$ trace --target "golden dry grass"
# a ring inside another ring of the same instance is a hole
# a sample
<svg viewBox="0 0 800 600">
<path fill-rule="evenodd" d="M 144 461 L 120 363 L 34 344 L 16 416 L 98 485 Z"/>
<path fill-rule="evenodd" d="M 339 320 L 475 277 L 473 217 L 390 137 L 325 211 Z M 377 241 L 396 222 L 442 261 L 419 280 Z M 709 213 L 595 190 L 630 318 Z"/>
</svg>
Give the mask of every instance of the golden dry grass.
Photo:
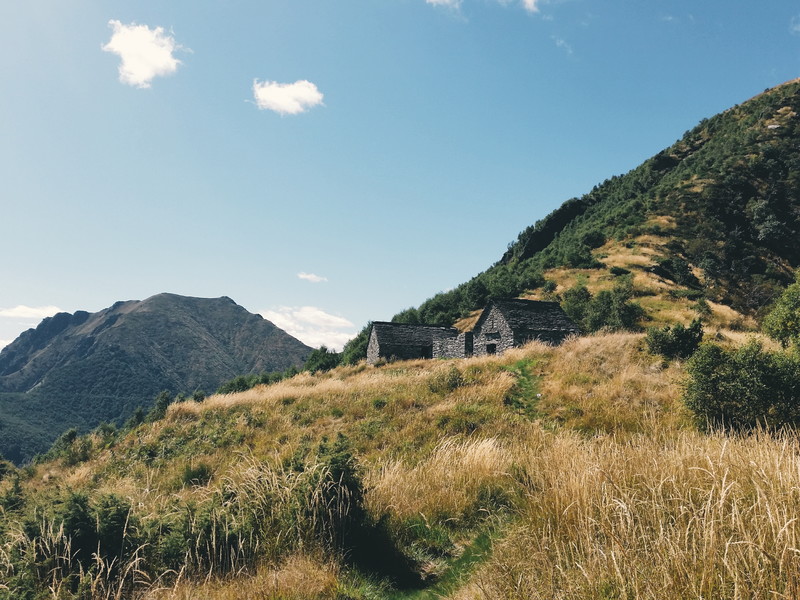
<svg viewBox="0 0 800 600">
<path fill-rule="evenodd" d="M 644 350 L 642 334 L 618 333 L 575 338 L 555 349 L 542 382 L 538 410 L 549 418 L 554 419 L 569 427 L 589 432 L 653 431 L 679 428 L 688 422 L 688 417 L 681 405 L 680 398 L 683 369 L 678 363 L 665 368 L 660 359 L 652 356 Z"/>
<path fill-rule="evenodd" d="M 618 333 L 574 338 L 557 347 L 534 343 L 503 355 L 451 361 L 409 361 L 376 367 L 342 367 L 324 375 L 303 375 L 269 386 L 171 406 L 164 421 L 143 426 L 90 462 L 72 467 L 42 465 L 28 485 L 43 490 L 54 484 L 116 494 L 130 500 L 140 520 L 174 511 L 182 505 L 204 506 L 219 489 L 232 489 L 245 506 L 258 506 L 265 516 L 278 509 L 299 479 L 283 465 L 300 451 L 341 432 L 350 437 L 360 468 L 368 514 L 397 528 L 414 518 L 443 523 L 461 537 L 475 531 L 461 525 L 490 513 L 486 498 L 505 498 L 515 517 L 495 542 L 493 554 L 449 597 L 455 599 L 726 598 L 800 598 L 800 443 L 793 437 L 703 435 L 693 430 L 681 399 L 686 366 L 677 361 L 667 365 L 645 351 L 644 334 Z M 334 559 L 300 552 L 226 579 L 180 578 L 177 584 L 151 588 L 144 597 L 148 600 L 350 597 L 342 591 L 346 575 Z M 528 398 L 532 411 L 524 414 L 508 401 L 518 390 L 521 364 L 537 386 Z M 181 481 L 183 467 L 203 462 L 213 473 L 208 485 L 190 486 Z M 721 329 L 723 344 L 742 344 L 751 334 Z"/>
<path fill-rule="evenodd" d="M 155 589 L 142 596 L 142 600 L 320 600 L 336 597 L 336 590 L 338 586 L 338 568 L 335 564 L 316 557 L 304 555 L 294 555 L 276 567 L 263 566 L 255 575 L 242 574 L 233 578 L 200 582 L 182 580 L 169 588 Z"/>
<path fill-rule="evenodd" d="M 461 440 L 449 438 L 437 445 L 428 457 L 414 465 L 402 460 L 393 460 L 368 473 L 365 483 L 368 490 L 368 507 L 373 515 L 388 515 L 401 520 L 420 515 L 426 519 L 460 518 L 475 510 L 480 491 L 492 487 L 499 488 L 508 484 L 509 473 L 513 457 L 510 451 L 494 438 Z"/>
<path fill-rule="evenodd" d="M 800 593 L 800 454 L 795 436 L 732 438 L 686 431 L 673 435 L 642 436 L 620 440 L 610 436 L 587 439 L 565 430 L 549 436 L 528 441 L 529 449 L 520 453 L 526 496 L 520 507 L 520 520 L 495 548 L 491 559 L 454 598 L 469 599 L 509 598 L 514 599 L 623 598 L 674 600 L 689 598 L 797 598 Z"/>
</svg>

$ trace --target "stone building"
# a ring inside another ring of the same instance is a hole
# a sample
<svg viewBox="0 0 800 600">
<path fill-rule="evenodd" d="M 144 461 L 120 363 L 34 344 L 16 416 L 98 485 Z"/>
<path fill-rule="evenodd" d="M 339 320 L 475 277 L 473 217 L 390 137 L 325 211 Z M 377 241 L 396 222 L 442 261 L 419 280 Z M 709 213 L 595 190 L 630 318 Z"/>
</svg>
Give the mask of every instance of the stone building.
<svg viewBox="0 0 800 600">
<path fill-rule="evenodd" d="M 455 328 L 382 322 L 374 322 L 370 334 L 367 351 L 367 363 L 374 364 L 381 359 L 456 358 L 499 353 L 536 339 L 553 344 L 561 343 L 568 335 L 580 333 L 578 329 L 556 302 L 510 299 L 494 301 L 487 306 L 471 332 L 460 332 Z"/>
<path fill-rule="evenodd" d="M 372 325 L 367 350 L 367 363 L 374 364 L 381 359 L 396 359 L 403 360 L 423 358 L 434 358 L 434 347 L 437 346 L 436 357 L 442 357 L 442 342 L 459 339 L 459 331 L 453 328 L 375 321 Z"/>
<path fill-rule="evenodd" d="M 479 356 L 483 355 L 501 353 L 511 348 L 520 346 L 535 339 L 552 344 L 560 344 L 567 336 L 579 333 L 579 329 L 564 312 L 557 302 L 550 302 L 514 299 L 492 301 L 484 310 L 473 329 L 473 354 Z"/>
</svg>

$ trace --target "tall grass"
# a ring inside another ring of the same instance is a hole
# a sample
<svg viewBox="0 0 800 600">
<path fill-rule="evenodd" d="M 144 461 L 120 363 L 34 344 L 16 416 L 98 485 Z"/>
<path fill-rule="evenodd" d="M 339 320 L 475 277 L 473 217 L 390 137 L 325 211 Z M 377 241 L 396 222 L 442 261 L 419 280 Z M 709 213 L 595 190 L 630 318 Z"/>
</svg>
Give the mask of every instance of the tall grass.
<svg viewBox="0 0 800 600">
<path fill-rule="evenodd" d="M 519 506 L 520 521 L 496 547 L 491 560 L 456 597 L 461 598 L 576 598 L 649 598 L 663 600 L 693 598 L 797 598 L 800 593 L 800 445 L 793 434 L 774 437 L 763 434 L 740 438 L 684 432 L 675 436 L 639 437 L 622 441 L 610 436 L 587 439 L 564 430 L 522 451 L 520 469 L 524 497 Z"/>
<path fill-rule="evenodd" d="M 387 597 L 387 580 L 371 584 L 353 569 L 353 546 L 340 543 L 355 510 L 363 520 L 359 538 L 408 560 L 426 583 L 452 574 L 459 555 L 492 521 L 491 554 L 456 573 L 445 588 L 452 599 L 773 598 L 800 598 L 800 444 L 793 433 L 744 437 L 695 432 L 680 399 L 685 368 L 678 360 L 667 366 L 645 351 L 641 335 L 615 334 L 573 339 L 556 348 L 535 343 L 504 355 L 457 361 L 408 361 L 375 368 L 361 365 L 314 376 L 304 375 L 269 386 L 170 407 L 164 421 L 143 425 L 81 465 L 50 463 L 34 467 L 25 483 L 23 508 L 0 514 L 0 599 L 15 598 L 16 590 L 36 589 L 39 597 L 108 599 L 378 598 Z M 59 502 L 60 489 L 79 489 L 95 503 L 111 493 L 126 500 L 136 541 L 121 563 L 77 562 L 56 511 L 40 509 Z M 319 449 L 340 433 L 347 434 L 363 489 L 342 486 Z M 207 477 L 188 477 L 186 466 L 206 465 Z M 11 484 L 0 482 L 0 498 Z M 536 385 L 520 385 L 523 375 Z"/>
<path fill-rule="evenodd" d="M 369 473 L 366 483 L 368 490 L 368 507 L 373 515 L 388 515 L 400 520 L 419 515 L 429 520 L 463 519 L 487 508 L 480 503 L 486 503 L 495 492 L 499 492 L 509 485 L 509 473 L 512 463 L 512 454 L 494 438 L 467 440 L 450 438 L 441 442 L 427 458 L 413 466 L 399 460 L 394 460 Z"/>
</svg>

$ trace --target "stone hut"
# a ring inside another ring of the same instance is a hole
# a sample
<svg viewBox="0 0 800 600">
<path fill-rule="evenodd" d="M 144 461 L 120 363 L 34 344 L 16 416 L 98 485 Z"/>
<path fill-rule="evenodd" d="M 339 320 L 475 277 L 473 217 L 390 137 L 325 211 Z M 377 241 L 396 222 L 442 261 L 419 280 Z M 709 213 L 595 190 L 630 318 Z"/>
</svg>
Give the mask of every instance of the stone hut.
<svg viewBox="0 0 800 600">
<path fill-rule="evenodd" d="M 579 329 L 567 316 L 556 302 L 549 302 L 513 299 L 495 300 L 487 306 L 471 332 L 459 332 L 456 328 L 375 321 L 372 326 L 367 349 L 367 363 L 374 364 L 381 359 L 464 358 L 475 355 L 479 356 L 500 353 L 536 339 L 553 344 L 560 344 L 567 336 L 579 333 Z"/>
<path fill-rule="evenodd" d="M 459 337 L 458 329 L 435 326 L 407 324 L 377 321 L 373 322 L 367 349 L 367 363 L 374 364 L 381 359 L 398 359 L 403 360 L 423 358 L 444 357 L 442 350 L 456 344 Z M 445 342 L 451 342 L 448 346 Z"/>
<path fill-rule="evenodd" d="M 484 310 L 473 330 L 473 353 L 477 356 L 500 353 L 514 347 L 520 346 L 535 339 L 552 344 L 560 344 L 567 336 L 579 333 L 579 329 L 564 312 L 557 302 L 550 302 L 514 299 L 494 300 Z"/>
</svg>

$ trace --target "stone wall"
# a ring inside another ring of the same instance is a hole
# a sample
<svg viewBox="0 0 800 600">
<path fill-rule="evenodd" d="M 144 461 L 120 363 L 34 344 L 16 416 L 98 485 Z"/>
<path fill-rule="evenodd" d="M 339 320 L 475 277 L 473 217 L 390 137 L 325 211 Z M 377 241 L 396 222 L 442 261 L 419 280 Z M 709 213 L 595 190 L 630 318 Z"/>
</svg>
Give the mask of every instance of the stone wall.
<svg viewBox="0 0 800 600">
<path fill-rule="evenodd" d="M 382 359 L 391 360 L 429 359 L 434 357 L 434 346 L 442 344 L 456 339 L 459 334 L 456 329 L 443 327 L 380 322 L 374 322 L 367 348 L 367 363 L 374 364 Z"/>
<path fill-rule="evenodd" d="M 484 356 L 488 354 L 500 354 L 516 346 L 513 331 L 497 307 L 492 306 L 486 316 L 482 316 L 477 327 L 474 332 L 474 348 L 473 352 L 475 356 Z M 495 350 L 492 352 L 492 346 Z"/>
<path fill-rule="evenodd" d="M 380 358 L 380 348 L 375 330 L 373 328 L 370 333 L 367 350 L 367 362 L 370 364 L 375 364 Z"/>
<path fill-rule="evenodd" d="M 454 338 L 435 340 L 433 344 L 433 358 L 465 358 L 473 355 L 473 336 L 472 332 L 466 332 L 460 334 Z"/>
</svg>

